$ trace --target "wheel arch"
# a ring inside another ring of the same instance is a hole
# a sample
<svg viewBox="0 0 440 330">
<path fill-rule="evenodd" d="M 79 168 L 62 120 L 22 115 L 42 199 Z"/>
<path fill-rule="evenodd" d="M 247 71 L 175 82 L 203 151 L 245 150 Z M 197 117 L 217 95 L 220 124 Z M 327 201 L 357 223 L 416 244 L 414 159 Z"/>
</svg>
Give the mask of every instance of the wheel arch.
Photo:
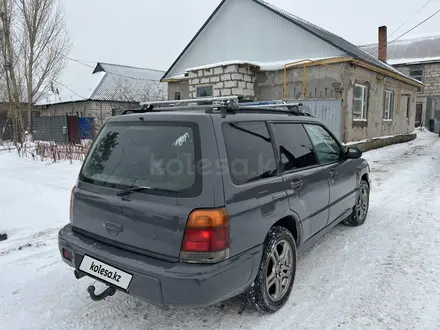
<svg viewBox="0 0 440 330">
<path fill-rule="evenodd" d="M 297 247 L 298 245 L 299 247 L 302 238 L 301 229 L 301 225 L 299 219 L 296 215 L 292 214 L 288 214 L 274 223 L 271 228 L 277 226 L 281 226 L 289 230 L 292 234 L 294 238 Z"/>
</svg>

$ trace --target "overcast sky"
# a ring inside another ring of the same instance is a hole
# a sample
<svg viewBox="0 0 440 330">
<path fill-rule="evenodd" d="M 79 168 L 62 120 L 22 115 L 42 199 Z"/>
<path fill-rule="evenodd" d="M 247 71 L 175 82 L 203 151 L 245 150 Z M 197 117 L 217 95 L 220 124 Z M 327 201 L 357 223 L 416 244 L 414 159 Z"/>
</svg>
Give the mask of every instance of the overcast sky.
<svg viewBox="0 0 440 330">
<path fill-rule="evenodd" d="M 74 42 L 71 57 L 82 60 L 107 62 L 166 70 L 176 58 L 220 2 L 220 0 L 68 0 L 62 0 L 66 12 L 68 29 Z M 398 0 L 369 0 L 365 1 L 343 0 L 265 0 L 275 5 L 343 37 L 355 44 L 363 44 L 377 41 L 377 26 L 387 25 L 389 34 L 418 10 L 427 1 L 423 0 L 406 1 Z M 433 13 L 440 8 L 440 0 L 434 0 L 390 38 L 397 37 Z M 409 36 L 440 33 L 440 12 L 439 14 L 409 34 Z"/>
</svg>

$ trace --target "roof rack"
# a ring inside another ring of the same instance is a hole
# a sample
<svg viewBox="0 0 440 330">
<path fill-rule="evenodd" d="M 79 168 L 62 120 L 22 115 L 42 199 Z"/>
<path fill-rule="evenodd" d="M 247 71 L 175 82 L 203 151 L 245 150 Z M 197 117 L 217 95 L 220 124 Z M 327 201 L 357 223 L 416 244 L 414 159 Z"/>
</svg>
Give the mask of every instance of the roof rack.
<svg viewBox="0 0 440 330">
<path fill-rule="evenodd" d="M 225 115 L 228 113 L 245 112 L 255 112 L 280 113 L 301 116 L 308 116 L 313 117 L 311 114 L 303 112 L 300 109 L 303 104 L 293 102 L 287 103 L 283 100 L 279 100 L 250 102 L 239 102 L 240 98 L 237 96 L 229 96 L 225 97 L 216 97 L 178 100 L 143 102 L 140 109 L 128 109 L 122 112 L 121 115 L 133 113 L 143 113 L 157 111 L 172 111 L 186 109 L 204 109 L 208 113 L 221 113 Z M 283 108 L 288 108 L 285 110 L 280 110 Z"/>
<path fill-rule="evenodd" d="M 192 99 L 172 100 L 162 101 L 144 102 L 140 104 L 141 106 L 158 105 L 173 105 L 171 106 L 178 104 L 193 104 L 191 103 L 197 104 L 203 102 L 223 102 L 233 100 L 238 102 L 239 97 L 237 96 L 227 96 L 223 97 L 214 97 L 202 98 Z"/>
<path fill-rule="evenodd" d="M 128 109 L 122 112 L 121 115 L 129 114 L 134 113 L 143 113 L 155 111 L 172 111 L 186 109 L 211 109 L 218 110 L 216 112 L 220 112 L 220 109 L 231 109 L 236 108 L 236 103 L 237 105 L 239 99 L 238 96 L 229 96 L 225 97 L 219 97 L 203 98 L 191 99 L 175 100 L 161 101 L 143 102 L 140 109 Z"/>
</svg>

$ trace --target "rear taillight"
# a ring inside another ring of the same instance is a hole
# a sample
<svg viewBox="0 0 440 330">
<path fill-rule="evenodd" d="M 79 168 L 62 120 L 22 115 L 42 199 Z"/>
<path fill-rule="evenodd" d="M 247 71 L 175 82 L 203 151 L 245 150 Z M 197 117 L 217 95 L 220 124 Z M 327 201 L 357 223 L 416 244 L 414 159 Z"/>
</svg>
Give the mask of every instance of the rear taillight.
<svg viewBox="0 0 440 330">
<path fill-rule="evenodd" d="M 218 209 L 202 209 L 193 211 L 188 218 L 180 256 L 181 261 L 199 263 L 211 263 L 220 261 L 228 258 L 229 254 L 230 241 L 229 222 L 229 216 L 223 207 Z"/>
<path fill-rule="evenodd" d="M 72 221 L 73 205 L 74 192 L 77 186 L 76 184 L 72 189 L 71 192 L 70 201 L 70 205 L 69 212 L 70 210 L 69 219 L 71 223 Z"/>
<path fill-rule="evenodd" d="M 62 253 L 64 258 L 70 261 L 72 261 L 73 257 L 73 253 L 69 250 L 64 248 L 62 248 Z"/>
</svg>

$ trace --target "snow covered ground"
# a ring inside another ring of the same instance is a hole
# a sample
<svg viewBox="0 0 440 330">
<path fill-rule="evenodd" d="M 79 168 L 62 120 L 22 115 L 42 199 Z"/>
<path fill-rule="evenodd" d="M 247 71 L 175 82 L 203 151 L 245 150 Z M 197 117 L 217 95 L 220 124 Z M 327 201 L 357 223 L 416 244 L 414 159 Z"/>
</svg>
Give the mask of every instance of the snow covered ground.
<svg viewBox="0 0 440 330">
<path fill-rule="evenodd" d="M 67 222 L 70 190 L 75 182 L 80 164 L 59 163 L 47 165 L 4 152 L 0 153 L 0 231 L 7 230 L 10 238 L 0 244 L 0 329 L 268 329 L 440 329 L 440 205 L 440 137 L 428 132 L 418 132 L 419 137 L 414 141 L 365 153 L 364 157 L 370 162 L 372 173 L 372 185 L 370 213 L 364 226 L 357 228 L 338 226 L 302 257 L 298 265 L 296 281 L 288 305 L 274 315 L 266 316 L 247 310 L 240 316 L 241 302 L 237 299 L 226 301 L 224 305 L 198 309 L 174 309 L 166 311 L 120 293 L 104 301 L 94 302 L 89 299 L 86 289 L 93 281 L 87 278 L 76 280 L 71 269 L 60 261 L 56 243 L 56 231 Z"/>
</svg>

